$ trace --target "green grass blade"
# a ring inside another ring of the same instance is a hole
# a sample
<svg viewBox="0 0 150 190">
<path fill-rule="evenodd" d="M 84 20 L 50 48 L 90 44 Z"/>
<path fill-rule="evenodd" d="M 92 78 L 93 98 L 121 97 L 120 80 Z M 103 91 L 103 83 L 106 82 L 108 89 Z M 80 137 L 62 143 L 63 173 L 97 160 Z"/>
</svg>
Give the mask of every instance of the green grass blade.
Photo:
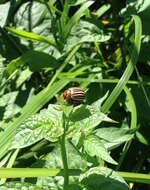
<svg viewBox="0 0 150 190">
<path fill-rule="evenodd" d="M 68 18 L 69 8 L 70 8 L 68 0 L 65 0 L 63 12 L 60 19 L 61 23 L 62 36 L 65 32 L 65 26 L 68 20 Z"/>
<path fill-rule="evenodd" d="M 49 84 L 48 86 L 52 85 L 53 83 L 56 79 L 66 66 L 76 52 L 77 52 L 81 45 L 77 45 L 77 47 L 76 45 L 72 51 L 71 51 L 67 57 L 64 62 L 56 72 Z"/>
<path fill-rule="evenodd" d="M 55 8 L 57 7 L 53 5 L 55 4 L 51 3 L 51 1 L 47 2 L 45 0 L 44 4 L 45 2 L 46 6 L 48 5 L 50 9 L 51 7 L 51 11 L 52 9 L 55 14 L 55 12 L 58 13 L 60 15 L 62 15 L 62 13 L 59 9 Z"/>
<path fill-rule="evenodd" d="M 131 121 L 130 128 L 133 129 L 137 129 L 137 112 L 135 102 L 133 97 L 129 89 L 128 89 L 125 85 L 124 90 L 129 100 L 131 111 Z M 127 152 L 129 149 L 132 142 L 132 138 L 130 141 L 126 142 L 123 148 L 123 150 L 119 159 L 118 165 L 116 166 L 116 170 L 119 170 L 120 166 L 121 168 L 121 164 L 122 164 L 125 157 L 127 153 Z"/>
<path fill-rule="evenodd" d="M 13 154 L 12 154 L 8 163 L 6 167 L 8 168 L 12 168 L 13 165 L 19 152 L 19 149 L 16 149 Z M 6 182 L 7 178 L 1 178 L 0 183 L 0 185 L 4 184 Z"/>
<path fill-rule="evenodd" d="M 110 4 L 106 4 L 104 5 L 97 10 L 96 13 L 93 14 L 95 14 L 99 17 L 101 17 L 104 13 L 110 9 L 111 5 Z"/>
<path fill-rule="evenodd" d="M 56 168 L 48 168 L 50 169 L 46 168 L 0 168 L 0 178 L 16 178 L 29 177 L 33 178 L 31 177 L 41 177 L 52 176 L 52 177 L 57 175 L 58 176 L 64 176 L 64 170 L 63 170 Z M 81 170 L 79 169 L 69 169 L 68 171 L 70 176 L 79 176 L 81 174 Z"/>
<path fill-rule="evenodd" d="M 124 90 L 129 100 L 131 111 L 131 121 L 130 128 L 133 129 L 137 129 L 137 112 L 135 102 L 133 97 L 132 94 L 129 89 L 128 89 L 125 85 Z"/>
<path fill-rule="evenodd" d="M 87 81 L 91 83 L 111 83 L 109 84 L 118 83 L 119 81 L 119 79 L 95 79 L 94 77 L 92 78 L 81 78 L 79 77 L 73 78 L 69 76 L 78 76 L 80 73 L 80 75 L 84 74 L 82 75 L 86 74 L 85 72 L 79 73 L 75 73 L 75 72 L 73 73 L 61 73 L 59 76 L 59 78 L 64 78 L 64 75 L 71 83 L 71 81 L 74 82 L 83 82 Z M 136 85 L 134 84 L 139 85 L 141 84 L 141 82 L 133 80 L 128 80 L 127 84 Z M 143 81 L 142 83 L 143 85 L 147 85 L 150 86 L 150 82 Z"/>
<path fill-rule="evenodd" d="M 145 174 L 137 173 L 123 172 L 116 172 L 123 177 L 126 181 L 133 182 L 137 182 L 141 183 L 150 184 L 150 174 Z"/>
<path fill-rule="evenodd" d="M 39 35 L 31 32 L 29 32 L 22 30 L 18 30 L 11 27 L 5 27 L 5 29 L 6 29 L 14 35 L 18 37 L 25 38 L 32 41 L 37 41 L 47 43 L 51 45 L 56 47 L 56 45 L 55 41 L 52 40 L 46 37 L 42 36 Z"/>
<path fill-rule="evenodd" d="M 140 53 L 141 42 L 142 26 L 140 18 L 136 15 L 132 15 L 133 18 L 135 23 L 135 40 L 133 48 L 133 50 L 130 61 L 124 73 L 116 86 L 106 101 L 103 105 L 102 108 L 102 112 L 106 113 L 111 107 L 118 97 L 122 91 L 124 87 L 128 81 L 134 70 L 136 63 L 138 59 L 139 51 Z"/>
<path fill-rule="evenodd" d="M 0 168 L 0 178 L 14 178 L 29 177 L 35 177 L 50 176 L 56 176 L 60 171 L 60 169 L 54 168 L 50 169 L 44 168 L 40 169 L 42 168 Z"/>
<path fill-rule="evenodd" d="M 49 168 L 51 169 L 45 168 L 0 168 L 0 178 L 11 178 L 32 177 L 57 176 L 62 176 L 64 175 L 64 171 L 56 168 Z M 125 172 L 117 172 L 119 175 L 123 177 L 126 181 L 137 182 L 141 183 L 150 184 L 150 174 L 135 173 Z M 69 175 L 72 176 L 78 176 L 81 174 L 81 170 L 77 169 L 69 169 Z"/>
<path fill-rule="evenodd" d="M 87 1 L 87 2 L 83 4 L 80 8 L 71 18 L 68 22 L 64 30 L 65 31 L 64 36 L 65 36 L 64 39 L 67 37 L 71 29 L 83 15 L 86 9 L 91 6 L 94 2 L 95 1 Z"/>
</svg>

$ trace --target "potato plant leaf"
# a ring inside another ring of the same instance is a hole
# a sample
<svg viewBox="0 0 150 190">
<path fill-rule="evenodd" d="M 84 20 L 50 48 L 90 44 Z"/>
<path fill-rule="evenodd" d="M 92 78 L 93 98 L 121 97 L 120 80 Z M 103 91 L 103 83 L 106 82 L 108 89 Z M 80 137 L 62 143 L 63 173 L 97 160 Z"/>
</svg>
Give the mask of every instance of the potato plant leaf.
<svg viewBox="0 0 150 190">
<path fill-rule="evenodd" d="M 112 164 L 117 164 L 117 162 L 116 161 L 112 159 L 107 150 L 104 146 L 103 144 L 98 137 L 99 136 L 94 135 L 90 135 L 86 137 L 84 141 L 84 148 L 85 150 L 89 155 L 93 157 L 94 156 L 95 156 L 99 157 L 108 162 Z"/>
<path fill-rule="evenodd" d="M 51 104 L 47 110 L 43 110 L 38 114 L 32 116 L 25 121 L 17 128 L 16 133 L 11 144 L 10 149 L 15 148 L 22 148 L 26 147 L 35 143 L 43 138 L 53 142 L 57 141 L 59 136 L 61 136 L 63 133 L 62 120 L 62 111 L 55 110 L 57 109 L 57 106 Z"/>
<path fill-rule="evenodd" d="M 75 108 L 70 116 L 69 127 L 67 132 L 67 136 L 69 137 L 73 137 L 74 135 L 79 137 L 82 131 L 86 134 L 90 133 L 91 131 L 103 121 L 110 122 L 114 122 L 113 120 L 108 117 L 107 116 L 107 115 L 101 112 L 99 107 L 96 104 L 96 102 L 100 105 L 101 101 L 100 103 L 99 100 L 95 102 L 95 104 L 91 105 L 82 105 L 78 106 Z"/>
<path fill-rule="evenodd" d="M 41 188 L 33 184 L 29 183 L 13 181 L 14 182 L 8 182 L 3 185 L 0 186 L 0 190 L 11 190 L 9 189 L 16 190 L 14 189 L 18 190 L 16 189 L 20 190 L 18 189 L 23 190 L 30 190 L 28 189 L 35 190 L 43 190 Z"/>
<path fill-rule="evenodd" d="M 99 138 L 103 140 L 105 147 L 109 149 L 109 150 L 117 146 L 118 146 L 123 143 L 132 139 L 134 135 L 132 131 L 129 129 L 125 128 L 109 127 L 109 130 L 106 126 L 106 128 L 100 128 L 95 131 L 97 133 L 95 133 Z"/>
<path fill-rule="evenodd" d="M 45 0 L 44 1 L 42 0 L 41 2 L 39 1 L 28 1 L 22 4 L 21 8 L 20 6 L 14 17 L 16 29 L 20 30 L 24 30 L 30 32 L 32 32 L 38 35 L 43 36 L 50 39 L 54 40 L 54 35 L 57 35 L 58 31 L 56 28 L 57 28 L 56 20 L 54 11 L 52 9 L 53 15 L 52 17 L 50 10 L 49 12 L 47 8 L 45 5 Z M 55 55 L 53 56 L 58 58 L 60 55 L 59 51 L 57 51 L 57 49 L 52 46 L 51 46 L 48 44 L 43 43 L 39 41 L 30 41 L 26 39 L 21 38 L 21 44 L 22 44 L 29 47 L 33 47 L 34 50 L 41 51 L 41 50 L 47 53 Z M 55 7 L 52 5 L 56 2 L 53 0 L 53 1 L 48 2 L 49 6 Z M 54 25 L 52 24 L 54 21 Z"/>
<path fill-rule="evenodd" d="M 87 168 L 90 164 L 83 158 L 81 156 L 71 143 L 70 143 L 67 141 L 66 140 L 65 147 L 66 145 L 68 166 L 71 169 L 78 169 L 76 168 L 83 170 L 87 169 Z M 61 159 L 61 149 L 59 144 L 57 144 L 53 150 L 47 155 L 45 163 L 43 167 L 50 168 L 63 168 L 63 164 Z M 57 190 L 59 186 L 60 190 L 61 189 L 63 185 L 63 180 L 62 176 L 59 176 L 55 177 L 46 177 L 38 178 L 37 181 L 37 185 L 41 187 L 42 188 L 44 188 L 48 186 L 50 188 L 52 185 L 53 187 L 53 188 Z M 70 176 L 71 180 L 71 183 L 77 183 L 77 177 Z"/>
<path fill-rule="evenodd" d="M 0 120 L 3 119 L 3 120 L 12 119 L 13 116 L 14 118 L 15 114 L 19 113 L 19 112 L 21 109 L 21 107 L 20 107 L 15 103 L 17 96 L 19 93 L 18 91 L 13 91 L 15 92 L 11 92 L 4 95 L 0 97 L 0 109 L 1 107 L 0 113 L 2 118 L 0 118 Z"/>
<path fill-rule="evenodd" d="M 7 18 L 10 6 L 10 2 L 7 2 L 7 3 L 0 5 L 0 11 L 1 9 L 0 14 L 0 27 L 3 27 L 5 25 Z"/>
<path fill-rule="evenodd" d="M 81 184 L 85 186 L 87 190 L 99 189 L 106 190 L 129 190 L 129 188 L 128 186 L 122 177 L 117 174 L 117 173 L 112 170 L 108 168 L 102 167 L 94 167 L 96 168 L 92 168 L 83 174 L 80 178 Z"/>
<path fill-rule="evenodd" d="M 65 51 L 69 51 L 72 47 L 80 43 L 87 42 L 103 42 L 109 40 L 111 36 L 103 31 L 104 30 L 101 24 L 97 20 L 91 19 L 86 19 L 84 20 L 79 20 L 81 21 L 74 25 L 69 36 L 67 40 L 67 43 L 65 47 Z"/>
</svg>

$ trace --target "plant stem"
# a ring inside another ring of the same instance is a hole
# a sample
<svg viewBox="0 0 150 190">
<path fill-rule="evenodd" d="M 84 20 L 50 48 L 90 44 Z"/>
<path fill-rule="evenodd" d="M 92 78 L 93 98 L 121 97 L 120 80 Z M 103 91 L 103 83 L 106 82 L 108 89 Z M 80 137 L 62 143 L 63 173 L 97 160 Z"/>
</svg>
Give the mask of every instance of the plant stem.
<svg viewBox="0 0 150 190">
<path fill-rule="evenodd" d="M 65 143 L 65 132 L 61 138 L 61 144 L 60 142 L 61 148 L 61 154 L 63 163 L 64 171 L 64 185 L 63 190 L 66 190 L 68 186 L 69 182 L 69 175 L 68 170 L 67 155 Z"/>
<path fill-rule="evenodd" d="M 64 181 L 63 190 L 66 190 L 68 186 L 69 182 L 69 173 L 68 166 L 67 157 L 66 146 L 65 142 L 66 142 L 65 136 L 66 138 L 66 130 L 68 123 L 68 117 L 67 119 L 65 114 L 63 114 L 63 121 L 64 133 L 60 139 L 61 153 L 63 165 L 64 171 Z"/>
</svg>

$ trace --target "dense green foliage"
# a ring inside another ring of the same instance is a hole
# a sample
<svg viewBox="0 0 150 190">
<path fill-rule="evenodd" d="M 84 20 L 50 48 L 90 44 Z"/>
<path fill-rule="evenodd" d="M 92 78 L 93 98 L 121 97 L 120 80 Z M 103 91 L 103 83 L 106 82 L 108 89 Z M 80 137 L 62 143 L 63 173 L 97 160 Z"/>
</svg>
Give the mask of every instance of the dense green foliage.
<svg viewBox="0 0 150 190">
<path fill-rule="evenodd" d="M 13 0 L 2 0 L 0 4 L 0 118 L 0 190 L 19 189 L 50 190 L 126 190 L 131 189 L 138 190 L 142 188 L 149 189 L 150 180 L 149 167 L 150 160 L 149 147 L 150 142 L 149 133 L 150 90 L 149 65 L 150 30 L 149 26 L 150 10 L 150 0 L 127 0 L 123 2 L 115 0 L 110 1 L 74 0 L 33 0 L 29 1 Z M 62 94 L 67 88 L 76 86 L 82 88 L 86 95 L 84 102 L 80 104 L 70 104 L 63 100 Z"/>
</svg>

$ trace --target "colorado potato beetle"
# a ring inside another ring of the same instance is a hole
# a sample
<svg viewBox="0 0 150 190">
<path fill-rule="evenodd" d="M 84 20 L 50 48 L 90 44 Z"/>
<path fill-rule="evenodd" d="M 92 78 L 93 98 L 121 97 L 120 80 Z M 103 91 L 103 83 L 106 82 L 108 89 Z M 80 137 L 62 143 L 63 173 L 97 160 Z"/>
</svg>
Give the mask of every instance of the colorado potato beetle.
<svg viewBox="0 0 150 190">
<path fill-rule="evenodd" d="M 81 88 L 75 87 L 71 87 L 73 88 L 70 88 L 64 91 L 63 96 L 63 97 L 67 102 L 72 103 L 82 103 L 85 97 L 85 93 Z"/>
</svg>

